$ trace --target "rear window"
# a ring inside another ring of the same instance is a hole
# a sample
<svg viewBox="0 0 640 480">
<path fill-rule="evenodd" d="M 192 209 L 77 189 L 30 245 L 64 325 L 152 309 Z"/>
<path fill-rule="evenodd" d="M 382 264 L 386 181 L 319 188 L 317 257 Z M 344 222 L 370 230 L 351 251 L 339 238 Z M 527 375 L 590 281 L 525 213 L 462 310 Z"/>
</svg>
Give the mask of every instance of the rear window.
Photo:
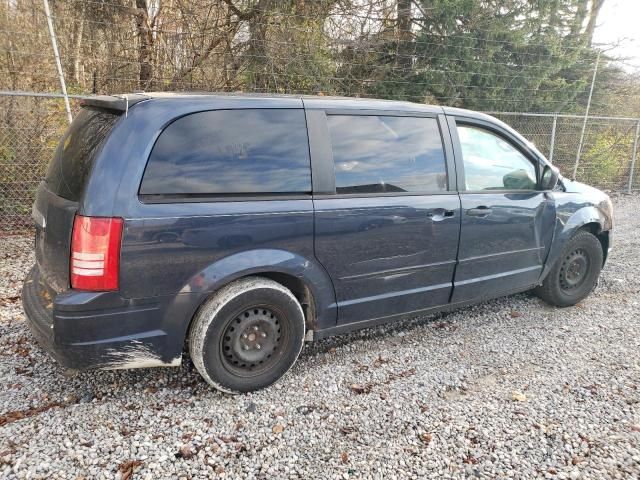
<svg viewBox="0 0 640 480">
<path fill-rule="evenodd" d="M 151 153 L 143 178 L 140 190 L 141 195 L 191 195 L 195 196 L 253 194 L 307 193 L 311 191 L 311 177 L 308 142 L 303 110 L 285 109 L 245 109 L 241 110 L 223 110 L 194 113 L 174 121 L 160 135 Z"/>
<path fill-rule="evenodd" d="M 344 194 L 404 192 L 431 192 L 447 190 L 447 178 L 444 152 L 437 120 L 432 118 L 356 115 L 329 115 L 328 119 L 334 162 L 336 186 L 336 192 Z"/>
<path fill-rule="evenodd" d="M 73 121 L 61 140 L 55 152 L 54 157 L 49 166 L 46 179 L 49 190 L 63 198 L 73 201 L 78 201 L 83 193 L 93 163 L 100 148 L 119 117 L 117 113 L 91 108 L 83 108 Z"/>
</svg>

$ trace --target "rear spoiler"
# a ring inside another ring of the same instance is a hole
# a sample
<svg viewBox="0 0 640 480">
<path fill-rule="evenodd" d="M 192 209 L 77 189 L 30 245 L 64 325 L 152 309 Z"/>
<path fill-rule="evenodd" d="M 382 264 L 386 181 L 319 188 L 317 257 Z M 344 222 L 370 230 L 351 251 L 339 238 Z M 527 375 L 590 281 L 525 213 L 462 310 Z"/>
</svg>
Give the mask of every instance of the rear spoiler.
<svg viewBox="0 0 640 480">
<path fill-rule="evenodd" d="M 133 105 L 142 101 L 147 100 L 151 97 L 141 94 L 127 94 L 125 95 L 102 95 L 83 98 L 80 103 L 83 106 L 88 106 L 101 108 L 105 109 L 114 110 L 121 112 L 125 112 Z"/>
</svg>

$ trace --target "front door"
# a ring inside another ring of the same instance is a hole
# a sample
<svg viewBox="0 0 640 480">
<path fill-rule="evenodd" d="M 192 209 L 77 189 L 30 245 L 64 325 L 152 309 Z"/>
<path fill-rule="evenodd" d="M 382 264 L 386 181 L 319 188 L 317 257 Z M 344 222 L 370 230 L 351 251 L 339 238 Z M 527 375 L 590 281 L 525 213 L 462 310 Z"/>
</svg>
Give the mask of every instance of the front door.
<svg viewBox="0 0 640 480">
<path fill-rule="evenodd" d="M 458 266 L 455 275 L 452 303 L 476 300 L 499 294 L 525 289 L 537 283 L 551 242 L 555 216 L 554 203 L 547 198 L 547 193 L 538 189 L 539 168 L 538 161 L 515 137 L 511 137 L 507 131 L 484 123 L 460 119 L 450 122 L 458 164 L 462 218 Z"/>
<path fill-rule="evenodd" d="M 334 192 L 314 196 L 315 220 L 315 255 L 332 277 L 336 293 L 339 325 L 409 313 L 449 303 L 460 228 L 460 201 L 455 189 L 450 187 L 440 125 L 436 115 L 417 117 L 386 114 L 328 113 L 326 119 L 332 152 L 335 181 Z"/>
</svg>

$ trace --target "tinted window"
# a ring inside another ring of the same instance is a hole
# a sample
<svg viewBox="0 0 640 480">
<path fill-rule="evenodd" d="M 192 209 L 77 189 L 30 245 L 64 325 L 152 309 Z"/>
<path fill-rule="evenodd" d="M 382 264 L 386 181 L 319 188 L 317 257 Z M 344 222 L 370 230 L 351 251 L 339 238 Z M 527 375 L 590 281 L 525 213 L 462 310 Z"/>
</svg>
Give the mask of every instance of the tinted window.
<svg viewBox="0 0 640 480">
<path fill-rule="evenodd" d="M 363 116 L 329 115 L 328 120 L 335 166 L 336 188 L 337 193 L 425 192 L 447 190 L 447 181 L 445 159 L 437 120 L 432 118 L 395 117 L 389 116 Z"/>
<path fill-rule="evenodd" d="M 74 201 L 78 201 L 83 192 L 90 171 L 96 156 L 102 144 L 113 127 L 120 115 L 110 112 L 89 108 L 83 108 L 75 118 L 58 145 L 46 176 L 46 183 L 52 192 L 64 198 Z"/>
<path fill-rule="evenodd" d="M 311 179 L 309 153 L 304 112 L 300 110 L 253 109 L 249 110 L 224 110 L 195 113 L 181 118 L 170 124 L 159 137 L 151 153 L 140 190 L 142 194 L 232 194 L 311 192 Z"/>
<path fill-rule="evenodd" d="M 465 173 L 466 190 L 536 190 L 536 171 L 534 165 L 517 149 L 499 136 L 489 131 L 474 127 L 458 125 L 458 130 L 462 151 Z"/>
</svg>

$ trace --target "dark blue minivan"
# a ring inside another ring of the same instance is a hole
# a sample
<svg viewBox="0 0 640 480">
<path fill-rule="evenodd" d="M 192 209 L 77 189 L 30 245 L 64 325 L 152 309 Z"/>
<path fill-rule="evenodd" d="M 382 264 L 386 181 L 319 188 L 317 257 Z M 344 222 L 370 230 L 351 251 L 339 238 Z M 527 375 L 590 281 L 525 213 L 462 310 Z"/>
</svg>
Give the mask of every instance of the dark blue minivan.
<svg viewBox="0 0 640 480">
<path fill-rule="evenodd" d="M 186 347 L 199 373 L 213 386 L 227 392 L 247 392 L 268 386 L 285 374 L 297 358 L 305 342 L 376 324 L 476 303 L 490 298 L 533 289 L 553 306 L 573 306 L 594 289 L 611 244 L 612 206 L 607 194 L 562 177 L 534 146 L 502 122 L 487 115 L 459 109 L 391 101 L 321 97 L 202 94 L 137 94 L 89 98 L 60 142 L 33 204 L 37 263 L 25 281 L 22 301 L 34 335 L 60 364 L 71 369 L 179 366 Z"/>
</svg>

